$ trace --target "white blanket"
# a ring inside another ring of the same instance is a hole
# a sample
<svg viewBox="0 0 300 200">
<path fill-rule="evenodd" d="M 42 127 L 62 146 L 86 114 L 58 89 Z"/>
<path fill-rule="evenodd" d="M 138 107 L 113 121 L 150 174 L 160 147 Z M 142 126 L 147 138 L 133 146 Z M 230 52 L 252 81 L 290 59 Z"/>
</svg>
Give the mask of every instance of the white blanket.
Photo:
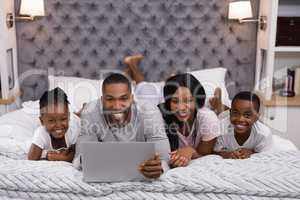
<svg viewBox="0 0 300 200">
<path fill-rule="evenodd" d="M 88 184 L 82 181 L 82 173 L 73 168 L 70 163 L 62 162 L 15 160 L 2 155 L 0 157 L 0 196 L 8 198 L 37 199 L 143 199 L 241 199 L 300 199 L 300 151 L 291 151 L 289 152 L 283 152 L 259 154 L 253 156 L 249 159 L 243 160 L 225 160 L 218 156 L 207 156 L 194 161 L 187 167 L 170 170 L 158 180 L 145 182 L 106 183 L 100 184 Z"/>
</svg>

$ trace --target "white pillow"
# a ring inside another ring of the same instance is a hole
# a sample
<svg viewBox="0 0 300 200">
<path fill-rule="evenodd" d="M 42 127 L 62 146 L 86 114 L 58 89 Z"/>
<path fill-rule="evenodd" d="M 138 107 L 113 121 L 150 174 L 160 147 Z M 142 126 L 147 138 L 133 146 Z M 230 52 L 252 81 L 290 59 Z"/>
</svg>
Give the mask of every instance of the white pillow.
<svg viewBox="0 0 300 200">
<path fill-rule="evenodd" d="M 208 105 L 208 99 L 214 96 L 214 92 L 217 87 L 221 88 L 222 92 L 222 101 L 226 106 L 230 107 L 231 102 L 230 101 L 228 92 L 226 88 L 225 82 L 225 78 L 227 70 L 226 68 L 211 68 L 213 69 L 209 69 L 194 71 L 188 72 L 197 78 L 200 82 L 204 88 L 207 96 L 206 103 Z"/>
<path fill-rule="evenodd" d="M 163 89 L 165 82 L 142 82 L 138 84 L 137 84 L 134 91 L 134 98 L 136 102 L 140 105 L 149 104 L 155 106 L 156 106 L 164 101 L 163 93 Z"/>
<path fill-rule="evenodd" d="M 34 131 L 40 124 L 39 116 L 34 113 L 25 111 L 24 109 L 21 109 L 14 111 L 6 114 L 0 117 L 0 138 L 8 138 L 15 139 L 21 141 L 23 141 L 27 139 L 31 139 L 33 136 Z"/>
<path fill-rule="evenodd" d="M 59 87 L 63 90 L 64 90 L 67 95 L 73 111 L 78 111 L 81 109 L 83 104 L 100 98 L 102 95 L 102 84 L 103 80 L 94 80 L 82 78 L 75 77 L 55 76 L 48 76 L 49 86 L 49 90 Z"/>
</svg>

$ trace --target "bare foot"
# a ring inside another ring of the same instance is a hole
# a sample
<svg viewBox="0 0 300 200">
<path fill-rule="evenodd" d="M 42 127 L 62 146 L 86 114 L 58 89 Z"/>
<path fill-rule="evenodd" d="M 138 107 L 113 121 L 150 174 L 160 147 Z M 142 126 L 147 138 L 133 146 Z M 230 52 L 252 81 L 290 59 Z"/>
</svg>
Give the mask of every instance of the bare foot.
<svg viewBox="0 0 300 200">
<path fill-rule="evenodd" d="M 129 56 L 125 57 L 124 62 L 126 64 L 130 67 L 134 66 L 138 66 L 138 64 L 142 59 L 143 61 L 144 56 L 140 54 L 136 54 L 138 55 Z"/>
<path fill-rule="evenodd" d="M 128 68 L 124 71 L 135 81 L 137 82 L 135 83 L 139 83 L 143 81 L 144 81 L 144 76 L 142 72 L 140 70 L 138 65 L 141 60 L 143 60 L 144 56 L 140 54 L 136 54 L 138 55 L 129 56 L 125 57 L 124 62 L 124 63 L 128 65 Z"/>
<path fill-rule="evenodd" d="M 224 111 L 224 108 L 222 102 L 222 92 L 221 88 L 216 88 L 214 92 L 214 96 L 213 97 L 209 99 L 209 101 L 211 108 L 217 115 Z"/>
</svg>

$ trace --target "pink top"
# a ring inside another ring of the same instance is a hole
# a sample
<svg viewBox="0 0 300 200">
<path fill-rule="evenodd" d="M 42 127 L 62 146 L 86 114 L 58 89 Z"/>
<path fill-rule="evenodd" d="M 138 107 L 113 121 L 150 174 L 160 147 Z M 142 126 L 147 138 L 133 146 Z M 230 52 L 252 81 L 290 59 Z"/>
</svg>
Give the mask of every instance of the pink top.
<svg viewBox="0 0 300 200">
<path fill-rule="evenodd" d="M 193 124 L 191 133 L 187 136 L 182 135 L 181 133 L 177 132 L 179 139 L 179 148 L 181 148 L 187 146 L 191 146 L 195 148 L 196 148 L 201 141 L 209 141 L 219 136 L 220 134 L 220 122 L 217 116 L 214 112 L 209 109 L 205 107 L 202 108 L 198 110 L 196 118 Z"/>
</svg>

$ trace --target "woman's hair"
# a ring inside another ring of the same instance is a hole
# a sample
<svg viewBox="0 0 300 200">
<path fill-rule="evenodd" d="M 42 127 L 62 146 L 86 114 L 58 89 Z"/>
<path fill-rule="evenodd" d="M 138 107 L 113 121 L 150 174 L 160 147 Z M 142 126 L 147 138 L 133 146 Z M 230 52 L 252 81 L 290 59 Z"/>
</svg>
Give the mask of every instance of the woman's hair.
<svg viewBox="0 0 300 200">
<path fill-rule="evenodd" d="M 170 102 L 172 97 L 176 92 L 179 87 L 185 87 L 189 89 L 192 95 L 195 99 L 196 105 L 196 109 L 201 108 L 204 106 L 206 95 L 205 91 L 203 87 L 199 81 L 192 75 L 187 73 L 183 73 L 185 74 L 180 74 L 173 76 L 168 79 L 167 80 L 163 89 L 163 91 L 165 102 L 164 104 L 160 104 L 159 107 L 167 127 L 166 130 L 169 140 L 171 148 L 172 151 L 177 149 L 179 145 L 178 137 L 176 132 L 177 128 L 175 127 L 181 126 L 181 122 L 172 114 L 170 106 Z M 198 112 L 194 112 L 195 117 L 196 116 Z M 192 137 L 195 139 L 196 135 Z"/>
<path fill-rule="evenodd" d="M 163 89 L 163 92 L 165 101 L 166 109 L 170 110 L 170 101 L 172 97 L 175 93 L 179 87 L 184 87 L 188 88 L 191 92 L 192 96 L 195 98 L 196 102 L 196 107 L 199 108 L 203 107 L 205 102 L 206 94 L 204 89 L 200 82 L 192 75 L 188 73 L 183 73 L 185 74 L 179 74 L 168 78 Z"/>
</svg>

